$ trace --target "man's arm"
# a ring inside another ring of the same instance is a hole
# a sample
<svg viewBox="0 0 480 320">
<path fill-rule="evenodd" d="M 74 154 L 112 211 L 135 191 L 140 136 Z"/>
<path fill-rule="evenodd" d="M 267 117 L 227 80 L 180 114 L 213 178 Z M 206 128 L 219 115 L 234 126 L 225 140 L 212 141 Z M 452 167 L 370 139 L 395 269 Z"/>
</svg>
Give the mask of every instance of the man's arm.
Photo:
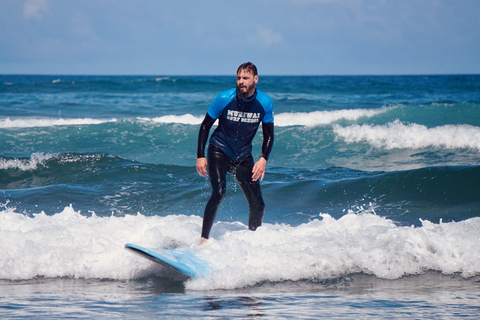
<svg viewBox="0 0 480 320">
<path fill-rule="evenodd" d="M 267 161 L 273 147 L 274 137 L 274 124 L 275 123 L 272 122 L 268 123 L 262 123 L 263 137 L 262 153 L 261 156 L 262 157 Z"/>
<path fill-rule="evenodd" d="M 207 161 L 205 157 L 205 152 L 206 142 L 207 142 L 210 129 L 215 121 L 211 116 L 207 113 L 200 127 L 198 136 L 197 151 L 196 171 L 202 176 L 207 176 Z"/>
<path fill-rule="evenodd" d="M 273 121 L 269 123 L 262 123 L 263 137 L 262 152 L 260 160 L 256 162 L 253 168 L 252 173 L 252 180 L 257 181 L 258 179 L 263 180 L 267 161 L 273 147 L 274 135 L 274 126 Z"/>
</svg>

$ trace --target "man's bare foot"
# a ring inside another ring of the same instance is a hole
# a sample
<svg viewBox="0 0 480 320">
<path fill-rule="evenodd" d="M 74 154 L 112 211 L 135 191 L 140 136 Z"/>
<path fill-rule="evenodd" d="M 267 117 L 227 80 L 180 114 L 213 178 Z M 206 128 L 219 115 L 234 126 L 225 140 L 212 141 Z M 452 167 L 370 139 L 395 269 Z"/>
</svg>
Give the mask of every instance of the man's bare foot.
<svg viewBox="0 0 480 320">
<path fill-rule="evenodd" d="M 204 238 L 201 238 L 199 245 L 202 245 L 207 242 L 208 239 Z"/>
</svg>

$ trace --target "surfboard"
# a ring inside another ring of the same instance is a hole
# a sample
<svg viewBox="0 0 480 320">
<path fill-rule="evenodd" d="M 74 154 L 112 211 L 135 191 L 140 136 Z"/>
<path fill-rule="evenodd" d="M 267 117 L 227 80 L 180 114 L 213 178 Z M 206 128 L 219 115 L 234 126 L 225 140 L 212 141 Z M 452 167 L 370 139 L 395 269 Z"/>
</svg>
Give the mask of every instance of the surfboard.
<svg viewBox="0 0 480 320">
<path fill-rule="evenodd" d="M 128 242 L 124 247 L 140 255 L 163 265 L 191 278 L 199 278 L 207 276 L 211 272 L 211 268 L 208 263 L 208 262 L 198 257 L 196 251 L 188 248 L 168 249 L 145 248 Z"/>
</svg>

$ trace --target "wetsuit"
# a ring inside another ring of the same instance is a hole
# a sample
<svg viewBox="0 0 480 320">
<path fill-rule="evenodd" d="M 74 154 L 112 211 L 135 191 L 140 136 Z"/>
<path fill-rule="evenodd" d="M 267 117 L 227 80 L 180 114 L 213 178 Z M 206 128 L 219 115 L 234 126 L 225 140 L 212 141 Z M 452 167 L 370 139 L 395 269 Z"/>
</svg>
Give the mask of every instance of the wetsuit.
<svg viewBox="0 0 480 320">
<path fill-rule="evenodd" d="M 205 157 L 205 148 L 209 132 L 211 127 L 218 118 L 218 126 L 210 138 L 207 156 L 208 170 L 212 190 L 212 194 L 205 208 L 201 238 L 208 239 L 210 231 L 215 219 L 219 206 L 225 197 L 227 172 L 233 173 L 246 197 L 249 207 L 249 229 L 254 230 L 261 225 L 265 208 L 259 181 L 252 181 L 252 171 L 254 164 L 252 153 L 252 142 L 261 121 L 263 133 L 262 157 L 267 160 L 272 149 L 274 136 L 273 113 L 273 103 L 269 96 L 258 90 L 254 94 L 250 99 L 242 99 L 237 96 L 236 88 L 221 93 L 213 101 L 200 127 L 198 141 L 197 158 Z"/>
</svg>

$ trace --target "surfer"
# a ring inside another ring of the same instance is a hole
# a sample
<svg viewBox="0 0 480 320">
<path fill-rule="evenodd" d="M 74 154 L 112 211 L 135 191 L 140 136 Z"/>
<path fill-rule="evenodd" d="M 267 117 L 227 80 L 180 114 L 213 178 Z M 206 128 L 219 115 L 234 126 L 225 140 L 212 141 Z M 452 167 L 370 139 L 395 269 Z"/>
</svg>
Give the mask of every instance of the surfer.
<svg viewBox="0 0 480 320">
<path fill-rule="evenodd" d="M 267 161 L 273 146 L 274 136 L 274 122 L 273 104 L 270 97 L 256 88 L 258 80 L 257 68 L 253 63 L 247 62 L 238 67 L 236 77 L 236 87 L 221 93 L 214 99 L 200 127 L 198 138 L 196 169 L 201 176 L 209 176 L 212 189 L 211 195 L 206 205 L 204 213 L 200 244 L 204 243 L 209 237 L 219 206 L 225 197 L 227 172 L 232 173 L 243 191 L 249 206 L 249 229 L 254 231 L 261 225 L 265 210 L 265 206 L 262 195 L 259 180 L 263 180 Z M 261 121 L 262 125 L 263 141 L 260 159 L 255 164 L 252 154 L 252 142 Z M 219 122 L 217 127 L 211 135 L 206 158 L 205 149 L 211 127 L 218 118 Z"/>
</svg>

